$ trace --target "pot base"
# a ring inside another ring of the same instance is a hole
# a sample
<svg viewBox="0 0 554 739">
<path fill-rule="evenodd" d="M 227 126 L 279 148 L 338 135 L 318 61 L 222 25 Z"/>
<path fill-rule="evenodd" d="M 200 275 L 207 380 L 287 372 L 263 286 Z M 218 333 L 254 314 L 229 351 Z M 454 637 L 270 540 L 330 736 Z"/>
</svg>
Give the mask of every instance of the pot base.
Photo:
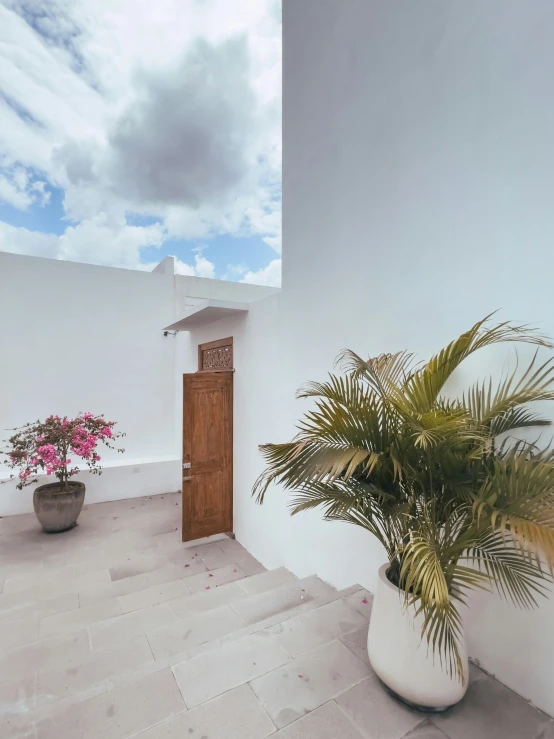
<svg viewBox="0 0 554 739">
<path fill-rule="evenodd" d="M 393 690 L 382 680 L 377 676 L 381 684 L 386 691 L 388 693 L 394 698 L 411 708 L 423 713 L 441 713 L 447 711 L 457 704 L 453 704 L 449 706 L 439 707 L 424 706 L 416 704 L 404 698 Z"/>
<path fill-rule="evenodd" d="M 42 527 L 43 532 L 49 534 L 62 533 L 70 530 L 78 526 L 78 523 L 74 523 L 64 528 L 50 528 L 52 529 Z"/>
</svg>

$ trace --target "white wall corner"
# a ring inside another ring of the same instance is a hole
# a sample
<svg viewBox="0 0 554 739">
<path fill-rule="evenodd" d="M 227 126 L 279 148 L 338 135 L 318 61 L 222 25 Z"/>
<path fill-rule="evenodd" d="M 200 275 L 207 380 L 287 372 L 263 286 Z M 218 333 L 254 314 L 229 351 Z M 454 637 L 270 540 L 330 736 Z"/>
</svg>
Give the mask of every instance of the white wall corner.
<svg viewBox="0 0 554 739">
<path fill-rule="evenodd" d="M 175 275 L 175 256 L 167 256 L 151 271 L 168 275 Z"/>
</svg>

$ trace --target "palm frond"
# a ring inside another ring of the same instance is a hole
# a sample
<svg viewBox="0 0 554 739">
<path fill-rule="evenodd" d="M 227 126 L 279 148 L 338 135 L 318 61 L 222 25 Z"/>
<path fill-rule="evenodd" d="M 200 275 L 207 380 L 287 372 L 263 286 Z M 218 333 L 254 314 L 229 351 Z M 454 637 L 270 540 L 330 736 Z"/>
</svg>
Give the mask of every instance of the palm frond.
<svg viewBox="0 0 554 739">
<path fill-rule="evenodd" d="M 344 374 L 330 374 L 326 381 L 308 383 L 298 395 L 313 402 L 298 425 L 298 434 L 289 444 L 266 444 L 260 447 L 267 467 L 255 484 L 253 494 L 261 504 L 270 485 L 276 484 L 293 493 L 289 504 L 293 515 L 320 507 L 325 520 L 346 522 L 366 529 L 382 543 L 391 563 L 387 574 L 403 593 L 406 605 L 422 621 L 422 638 L 450 675 L 463 676 L 460 606 L 471 589 L 493 590 L 522 608 L 534 607 L 554 580 L 554 450 L 540 450 L 538 441 L 514 440 L 507 434 L 518 429 L 547 426 L 550 421 L 526 407 L 530 402 L 554 400 L 554 358 L 539 361 L 537 353 L 524 371 L 507 374 L 495 388 L 491 379 L 475 384 L 459 399 L 441 397 L 443 386 L 462 361 L 481 348 L 502 342 L 522 342 L 553 349 L 551 342 L 526 325 L 506 322 L 491 324 L 489 315 L 448 345 L 424 365 L 416 365 L 411 353 L 384 354 L 365 360 L 347 349 L 338 358 Z"/>
<path fill-rule="evenodd" d="M 532 360 L 519 379 L 517 365 L 513 372 L 505 377 L 493 393 L 492 378 L 476 384 L 463 397 L 463 401 L 473 418 L 489 430 L 492 437 L 513 429 L 532 426 L 549 425 L 549 421 L 533 414 L 521 406 L 532 402 L 554 400 L 554 357 L 538 365 L 536 352 Z"/>
<path fill-rule="evenodd" d="M 538 334 L 536 330 L 525 324 L 514 324 L 507 321 L 492 325 L 486 325 L 493 314 L 490 314 L 456 339 L 434 356 L 419 370 L 411 376 L 406 384 L 405 393 L 413 408 L 421 412 L 425 412 L 431 409 L 444 385 L 457 367 L 468 357 L 475 352 L 487 346 L 504 342 L 522 342 L 552 348 L 550 340 Z"/>
<path fill-rule="evenodd" d="M 474 540 L 475 541 L 465 555 L 465 559 L 474 568 L 485 575 L 501 597 L 522 608 L 530 608 L 537 605 L 536 596 L 546 596 L 552 583 L 552 578 L 548 571 L 542 569 L 535 560 L 526 557 L 522 557 L 519 548 L 511 541 L 497 532 L 487 530 Z"/>
</svg>

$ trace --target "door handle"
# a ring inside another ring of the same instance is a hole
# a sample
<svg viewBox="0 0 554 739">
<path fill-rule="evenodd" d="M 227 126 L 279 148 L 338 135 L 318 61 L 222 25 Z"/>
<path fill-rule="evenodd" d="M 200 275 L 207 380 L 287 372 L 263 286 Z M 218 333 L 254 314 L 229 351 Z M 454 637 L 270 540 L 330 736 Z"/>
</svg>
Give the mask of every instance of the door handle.
<svg viewBox="0 0 554 739">
<path fill-rule="evenodd" d="M 192 476 L 186 476 L 182 478 L 184 482 L 185 481 L 191 481 L 193 479 Z"/>
</svg>

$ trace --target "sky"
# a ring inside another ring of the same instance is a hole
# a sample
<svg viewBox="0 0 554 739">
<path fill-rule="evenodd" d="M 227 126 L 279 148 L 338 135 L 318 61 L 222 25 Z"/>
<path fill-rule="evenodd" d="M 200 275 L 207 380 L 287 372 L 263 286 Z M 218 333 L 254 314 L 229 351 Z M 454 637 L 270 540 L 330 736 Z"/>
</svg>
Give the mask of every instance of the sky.
<svg viewBox="0 0 554 739">
<path fill-rule="evenodd" d="M 176 256 L 178 273 L 279 286 L 281 270 L 281 11 L 279 0 L 0 0 L 0 251 L 149 271 L 167 255 Z"/>
</svg>

